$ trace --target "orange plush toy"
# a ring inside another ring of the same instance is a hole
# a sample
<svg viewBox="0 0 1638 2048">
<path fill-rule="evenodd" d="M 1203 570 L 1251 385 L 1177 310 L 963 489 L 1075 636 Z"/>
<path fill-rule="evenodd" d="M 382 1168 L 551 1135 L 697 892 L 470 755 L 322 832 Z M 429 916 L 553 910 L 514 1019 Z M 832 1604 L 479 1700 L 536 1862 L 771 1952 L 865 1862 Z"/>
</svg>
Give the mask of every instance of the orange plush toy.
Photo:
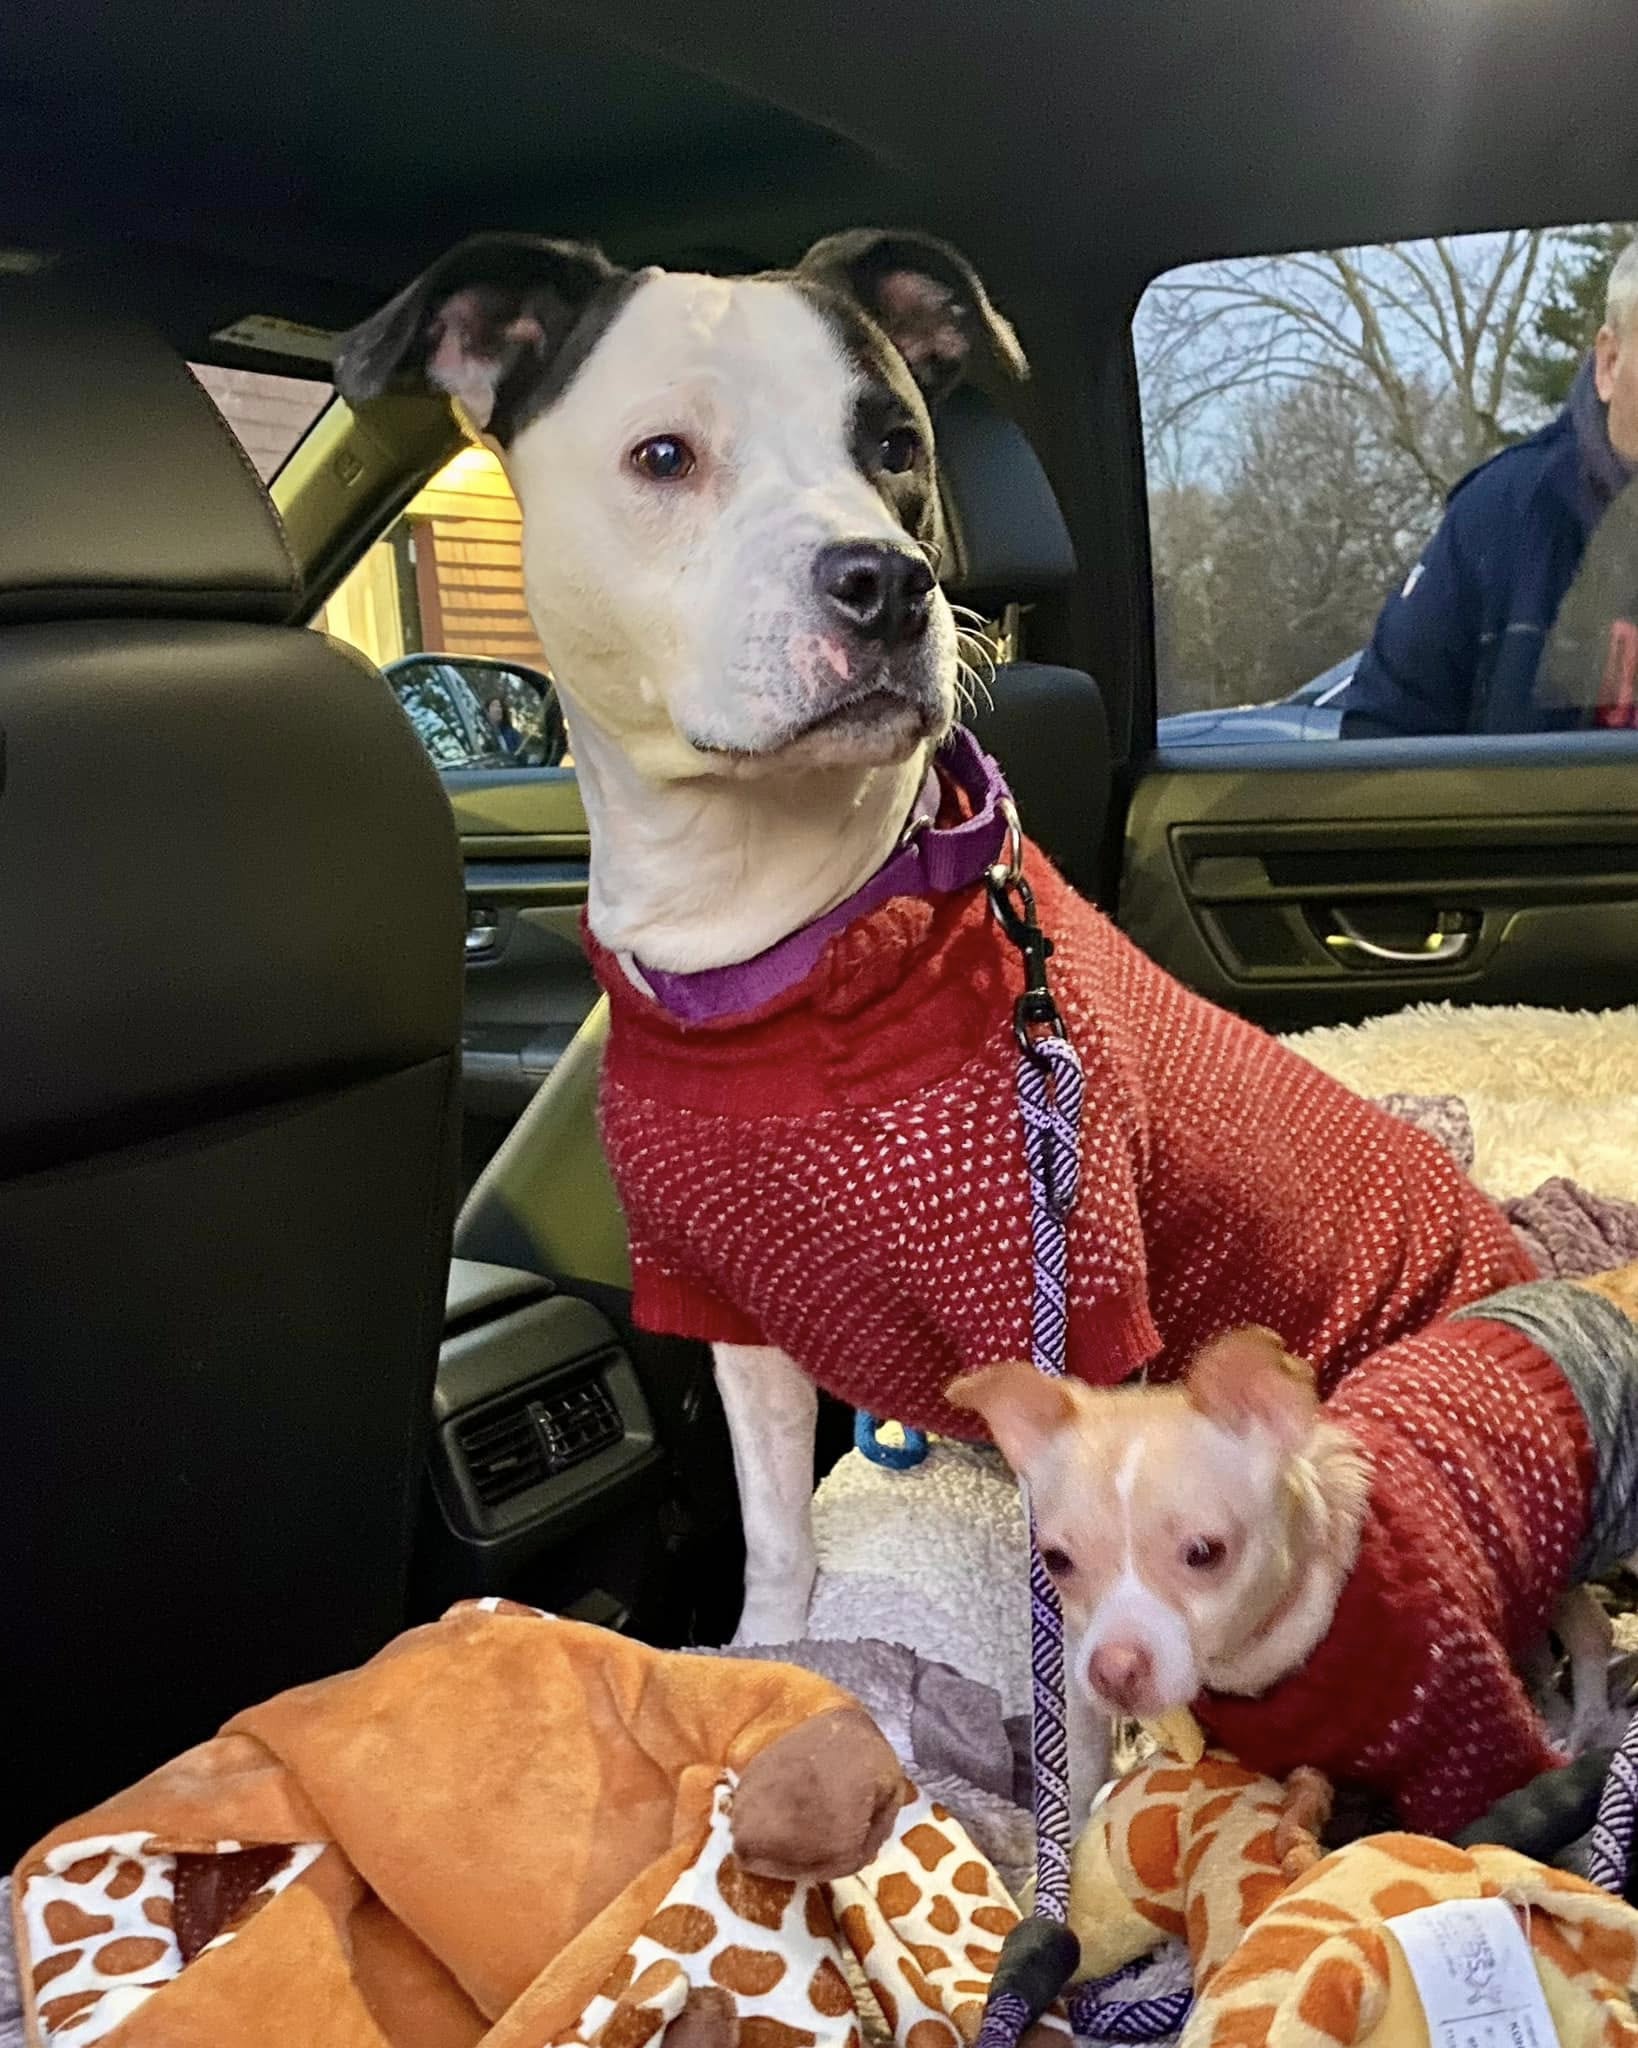
<svg viewBox="0 0 1638 2048">
<path fill-rule="evenodd" d="M 397 1640 L 361 1669 L 284 1694 L 240 1716 L 220 1735 L 44 1839 L 17 1867 L 12 1897 L 33 2048 L 480 2048 L 737 2048 L 856 2048 L 860 2024 L 846 1964 L 855 1957 L 900 2048 L 957 2048 L 976 2033 L 992 1965 L 1016 1916 L 999 1879 L 950 1815 L 918 1796 L 863 1709 L 827 1681 L 785 1665 L 674 1655 L 502 1602 L 475 1602 Z"/>
</svg>

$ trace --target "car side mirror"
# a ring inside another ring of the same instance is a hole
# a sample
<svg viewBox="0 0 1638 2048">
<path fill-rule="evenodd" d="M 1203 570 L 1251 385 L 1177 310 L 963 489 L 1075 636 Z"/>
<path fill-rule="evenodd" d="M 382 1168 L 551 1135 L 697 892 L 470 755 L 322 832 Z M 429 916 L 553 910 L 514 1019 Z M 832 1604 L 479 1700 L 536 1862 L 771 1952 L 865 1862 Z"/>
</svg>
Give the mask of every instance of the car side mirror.
<svg viewBox="0 0 1638 2048">
<path fill-rule="evenodd" d="M 548 674 L 527 665 L 485 657 L 431 652 L 408 656 L 389 664 L 384 673 L 440 768 L 502 769 L 564 766 L 568 751 L 568 734 L 554 682 Z"/>
<path fill-rule="evenodd" d="M 488 738 L 520 767 L 560 766 L 567 751 L 567 732 L 555 685 L 550 675 L 526 665 L 455 657 L 448 659 L 471 690 L 479 705 Z"/>
</svg>

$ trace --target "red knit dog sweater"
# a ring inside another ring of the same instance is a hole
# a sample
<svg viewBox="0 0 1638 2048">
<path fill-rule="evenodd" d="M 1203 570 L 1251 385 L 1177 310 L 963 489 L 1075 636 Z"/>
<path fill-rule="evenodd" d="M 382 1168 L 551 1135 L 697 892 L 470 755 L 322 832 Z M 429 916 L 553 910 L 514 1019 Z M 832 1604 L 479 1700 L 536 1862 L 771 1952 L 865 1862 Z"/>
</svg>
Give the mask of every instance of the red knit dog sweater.
<svg viewBox="0 0 1638 2048">
<path fill-rule="evenodd" d="M 613 1017 L 602 1082 L 603 1138 L 629 1221 L 637 1321 L 659 1333 L 780 1346 L 818 1383 L 858 1408 L 961 1436 L 973 1426 L 941 1399 L 953 1376 L 1029 1351 L 1031 1272 L 1028 1189 L 1019 1129 L 1011 1009 L 1022 982 L 1017 957 L 977 888 L 956 897 L 898 899 L 844 930 L 806 981 L 750 1015 L 683 1027 L 593 946 Z M 1071 1222 L 1068 1369 L 1093 1383 L 1116 1383 L 1144 1366 L 1171 1377 L 1211 1335 L 1262 1323 L 1319 1368 L 1326 1391 L 1355 1362 L 1460 1305 L 1534 1275 L 1510 1226 L 1433 1140 L 1360 1100 L 1252 1026 L 1206 1004 L 1152 965 L 1030 849 L 1026 865 L 1054 951 L 1051 986 L 1086 1070 L 1080 1197 Z"/>
<path fill-rule="evenodd" d="M 1389 1792 L 1413 1831 L 1452 1834 L 1541 1771 L 1561 1763 L 1513 1665 L 1546 1628 L 1585 1529 L 1595 1455 L 1581 1407 L 1560 1367 L 1525 1336 L 1496 1322 L 1463 1319 L 1403 1340 L 1356 1367 L 1326 1406 L 1326 1414 L 1356 1437 L 1372 1462 L 1372 1484 L 1360 1555 L 1324 1642 L 1301 1670 L 1254 1700 L 1207 1693 L 1195 1706 L 1210 1736 L 1254 1768 L 1282 1777 L 1299 1763 Z"/>
</svg>

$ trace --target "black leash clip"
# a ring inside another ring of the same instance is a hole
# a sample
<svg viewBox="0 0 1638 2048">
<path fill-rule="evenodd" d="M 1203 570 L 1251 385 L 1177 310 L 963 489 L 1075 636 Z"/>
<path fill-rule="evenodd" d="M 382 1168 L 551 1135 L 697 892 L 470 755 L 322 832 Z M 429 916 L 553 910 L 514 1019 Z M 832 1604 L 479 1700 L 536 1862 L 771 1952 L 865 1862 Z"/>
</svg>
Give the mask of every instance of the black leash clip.
<svg viewBox="0 0 1638 2048">
<path fill-rule="evenodd" d="M 1046 1036 L 1062 1035 L 1062 1020 L 1050 991 L 1046 965 L 1055 948 L 1038 923 L 1034 895 L 1022 872 L 1022 837 L 1015 812 L 1009 801 L 1003 805 L 1008 825 L 1007 858 L 988 869 L 986 881 L 991 907 L 1006 936 L 1018 948 L 1024 968 L 1024 989 L 1013 1008 L 1014 1035 L 1021 1050 L 1039 1063 L 1038 1041 Z"/>
</svg>

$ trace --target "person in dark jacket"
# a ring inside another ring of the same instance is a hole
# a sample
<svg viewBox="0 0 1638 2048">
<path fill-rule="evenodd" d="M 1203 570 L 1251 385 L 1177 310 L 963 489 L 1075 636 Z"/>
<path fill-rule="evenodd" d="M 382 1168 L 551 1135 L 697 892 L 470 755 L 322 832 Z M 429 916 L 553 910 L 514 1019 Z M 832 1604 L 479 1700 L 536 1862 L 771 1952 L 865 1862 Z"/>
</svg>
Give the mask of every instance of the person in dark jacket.
<svg viewBox="0 0 1638 2048">
<path fill-rule="evenodd" d="M 1385 605 L 1348 692 L 1342 726 L 1345 739 L 1577 729 L 1600 721 L 1595 703 L 1570 701 L 1536 686 L 1543 645 L 1582 562 L 1589 537 L 1638 464 L 1638 246 L 1630 243 L 1611 271 L 1604 325 L 1561 413 L 1538 433 L 1490 458 L 1455 486 L 1440 526 L 1401 588 Z"/>
</svg>

